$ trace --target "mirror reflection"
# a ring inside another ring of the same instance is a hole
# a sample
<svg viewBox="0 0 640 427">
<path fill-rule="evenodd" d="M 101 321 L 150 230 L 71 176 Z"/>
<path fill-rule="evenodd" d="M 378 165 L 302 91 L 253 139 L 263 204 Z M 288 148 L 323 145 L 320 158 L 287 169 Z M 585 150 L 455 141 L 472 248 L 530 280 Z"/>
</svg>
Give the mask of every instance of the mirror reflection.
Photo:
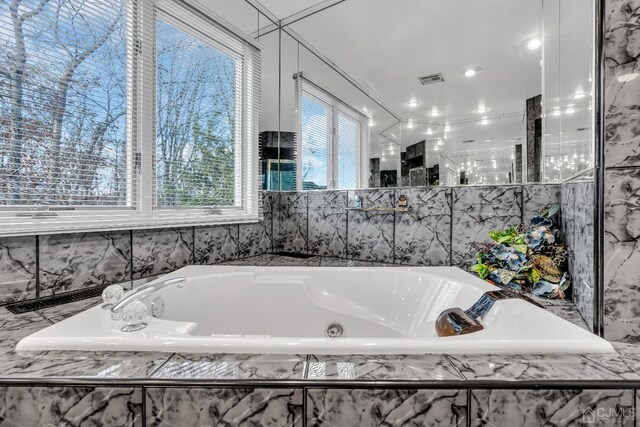
<svg viewBox="0 0 640 427">
<path fill-rule="evenodd" d="M 262 179 L 262 189 L 281 190 L 347 189 L 404 186 L 479 185 L 543 182 L 561 182 L 593 168 L 593 9 L 588 2 L 577 0 L 491 0 L 483 2 L 464 0 L 460 2 L 407 0 L 400 2 L 374 0 L 317 1 L 247 0 L 244 5 L 251 13 L 229 12 L 230 22 L 241 20 L 263 47 L 263 111 L 260 119 Z"/>
</svg>

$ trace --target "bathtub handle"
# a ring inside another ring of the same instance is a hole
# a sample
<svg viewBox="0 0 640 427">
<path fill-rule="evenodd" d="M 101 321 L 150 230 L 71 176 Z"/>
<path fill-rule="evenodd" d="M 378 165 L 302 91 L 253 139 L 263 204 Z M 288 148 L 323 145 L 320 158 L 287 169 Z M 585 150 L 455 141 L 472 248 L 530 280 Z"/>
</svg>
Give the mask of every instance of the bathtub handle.
<svg viewBox="0 0 640 427">
<path fill-rule="evenodd" d="M 151 283 L 143 285 L 127 295 L 111 308 L 112 313 L 120 313 L 126 306 L 135 301 L 140 301 L 168 287 L 176 285 L 180 287 L 184 286 L 188 279 L 184 277 L 177 277 L 166 280 L 160 283 Z"/>
</svg>

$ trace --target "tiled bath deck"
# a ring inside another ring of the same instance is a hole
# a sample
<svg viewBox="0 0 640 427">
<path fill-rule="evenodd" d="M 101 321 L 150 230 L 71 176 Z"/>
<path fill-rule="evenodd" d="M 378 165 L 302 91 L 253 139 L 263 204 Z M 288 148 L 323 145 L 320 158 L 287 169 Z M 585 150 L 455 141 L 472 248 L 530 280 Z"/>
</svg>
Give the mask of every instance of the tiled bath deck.
<svg viewBox="0 0 640 427">
<path fill-rule="evenodd" d="M 185 354 L 118 352 L 47 352 L 19 355 L 12 350 L 22 337 L 101 302 L 93 299 L 15 316 L 0 307 L 0 425 L 116 425 L 157 426 L 218 425 L 231 426 L 260 425 L 335 426 L 468 425 L 581 425 L 592 410 L 600 409 L 599 425 L 634 425 L 636 390 L 640 385 L 640 347 L 628 344 L 616 344 L 617 353 L 608 355 L 436 355 L 376 356 Z M 317 257 L 303 259 L 265 255 L 246 260 L 229 262 L 256 265 L 339 265 L 370 266 L 376 264 Z M 568 301 L 546 301 L 547 308 L 560 316 L 586 327 L 574 306 Z"/>
</svg>

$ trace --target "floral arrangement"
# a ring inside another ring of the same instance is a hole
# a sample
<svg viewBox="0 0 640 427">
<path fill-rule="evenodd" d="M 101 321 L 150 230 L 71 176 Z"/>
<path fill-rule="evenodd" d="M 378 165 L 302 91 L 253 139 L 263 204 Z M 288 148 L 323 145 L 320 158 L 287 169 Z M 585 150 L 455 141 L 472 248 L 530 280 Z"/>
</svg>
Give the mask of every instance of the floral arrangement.
<svg viewBox="0 0 640 427">
<path fill-rule="evenodd" d="M 567 251 L 563 243 L 557 226 L 559 206 L 555 205 L 544 210 L 539 214 L 532 217 L 529 227 L 521 226 L 507 228 L 503 231 L 493 231 L 489 233 L 493 243 L 473 243 L 472 247 L 479 251 L 476 264 L 472 268 L 479 277 L 499 286 L 505 286 L 520 292 L 529 292 L 537 296 L 549 298 L 564 298 L 564 293 L 570 285 L 569 277 L 565 269 Z"/>
</svg>

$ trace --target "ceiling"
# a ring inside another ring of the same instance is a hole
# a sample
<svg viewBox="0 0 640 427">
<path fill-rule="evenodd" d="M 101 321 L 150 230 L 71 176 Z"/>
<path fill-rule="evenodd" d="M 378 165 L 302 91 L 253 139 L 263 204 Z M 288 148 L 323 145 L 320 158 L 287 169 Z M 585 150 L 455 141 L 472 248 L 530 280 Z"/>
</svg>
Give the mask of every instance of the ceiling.
<svg viewBox="0 0 640 427">
<path fill-rule="evenodd" d="M 399 141 L 401 149 L 426 138 L 432 150 L 436 147 L 439 138 L 444 138 L 437 151 L 452 154 L 491 158 L 501 157 L 510 168 L 514 144 L 523 143 L 525 99 L 542 94 L 542 49 L 528 50 L 525 41 L 542 35 L 543 12 L 553 14 L 557 11 L 543 11 L 542 0 L 457 0 L 453 6 L 450 0 L 344 0 L 257 0 L 230 2 L 223 0 L 192 0 L 202 2 L 247 33 L 251 33 L 270 24 L 266 17 L 260 16 L 250 3 L 263 7 L 281 20 L 318 5 L 329 7 L 288 26 L 296 34 L 396 115 L 404 120 Z M 373 118 L 372 134 L 376 135 L 395 122 L 391 115 L 290 37 L 284 33 L 282 41 L 282 82 L 292 85 L 289 74 L 303 71 Z M 550 98 L 547 108 L 564 108 L 578 88 L 589 86 L 588 75 L 581 69 L 563 75 L 566 92 Z M 585 63 L 582 57 L 591 53 L 591 47 L 579 50 L 562 45 L 562 54 L 567 63 Z M 258 39 L 267 47 L 263 56 L 277 56 L 277 34 Z M 586 9 L 576 4 L 581 0 L 566 0 L 562 14 L 576 16 Z M 417 77 L 442 72 L 445 82 L 424 86 L 420 84 Z M 296 109 L 283 93 L 283 126 L 294 121 L 286 115 Z M 263 74 L 275 74 L 278 70 L 269 59 L 263 59 Z M 568 131 L 585 128 L 581 117 L 573 127 L 573 118 L 567 117 Z M 479 67 L 481 71 L 473 78 L 464 77 L 462 70 Z M 578 34 L 576 29 L 558 29 L 558 33 Z M 563 139 L 571 141 L 585 138 L 574 134 Z M 429 114 L 436 108 L 441 114 L 435 118 Z M 418 101 L 418 107 L 407 106 L 408 101 Z M 475 110 L 484 106 L 488 111 L 481 114 Z M 263 89 L 266 102 L 270 85 Z M 273 109 L 266 105 L 267 115 Z M 409 119 L 415 125 L 406 126 Z M 282 87 L 285 94 L 290 88 Z"/>
</svg>

